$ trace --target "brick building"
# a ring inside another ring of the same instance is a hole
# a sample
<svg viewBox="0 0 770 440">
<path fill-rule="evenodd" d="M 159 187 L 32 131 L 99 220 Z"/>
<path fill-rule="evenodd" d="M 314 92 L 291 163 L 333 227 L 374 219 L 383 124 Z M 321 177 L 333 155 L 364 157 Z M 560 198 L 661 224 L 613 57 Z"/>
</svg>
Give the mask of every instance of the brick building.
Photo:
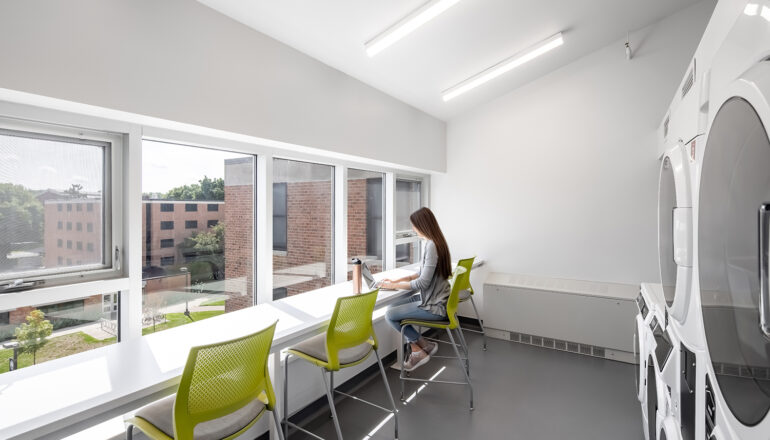
<svg viewBox="0 0 770 440">
<path fill-rule="evenodd" d="M 227 312 L 248 307 L 254 304 L 254 258 L 254 160 L 250 157 L 230 159 L 225 160 L 225 200 L 224 204 L 225 240 L 224 258 L 226 263 L 225 291 L 229 294 L 224 305 Z"/>
<path fill-rule="evenodd" d="M 102 202 L 100 198 L 69 199 L 47 200 L 44 203 L 43 247 L 44 251 L 43 261 L 45 268 L 76 266 L 102 263 L 103 259 L 102 238 Z"/>
</svg>

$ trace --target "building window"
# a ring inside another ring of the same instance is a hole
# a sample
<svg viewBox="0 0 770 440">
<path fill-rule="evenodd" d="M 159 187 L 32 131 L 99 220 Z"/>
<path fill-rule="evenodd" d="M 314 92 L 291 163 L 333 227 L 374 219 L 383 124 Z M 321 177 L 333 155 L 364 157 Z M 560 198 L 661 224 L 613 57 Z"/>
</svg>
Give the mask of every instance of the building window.
<svg viewBox="0 0 770 440">
<path fill-rule="evenodd" d="M 219 205 L 217 204 L 208 204 L 207 206 L 207 210 L 210 212 L 215 212 L 219 211 Z"/>
<path fill-rule="evenodd" d="M 207 228 L 210 228 L 216 226 L 219 222 L 218 220 L 214 219 L 212 220 L 208 220 L 207 223 Z"/>
<path fill-rule="evenodd" d="M 70 212 L 72 211 L 72 205 L 73 204 L 69 203 L 67 205 L 67 211 Z"/>
<path fill-rule="evenodd" d="M 81 212 L 82 212 L 82 204 L 78 203 L 77 205 L 76 203 L 76 211 Z"/>
<path fill-rule="evenodd" d="M 87 244 L 87 251 L 92 252 L 94 251 L 94 244 L 90 242 L 88 243 Z"/>
<path fill-rule="evenodd" d="M 334 284 L 333 257 L 334 166 L 281 159 L 273 159 L 274 219 L 273 238 L 274 246 L 273 262 L 274 288 L 287 288 L 287 297 Z M 292 276 L 300 272 L 301 276 Z"/>
<path fill-rule="evenodd" d="M 63 221 L 57 221 L 57 228 L 58 230 L 62 230 L 63 228 Z"/>
<path fill-rule="evenodd" d="M 72 222 L 67 222 L 66 225 L 68 226 L 65 228 L 69 231 L 73 230 L 72 229 Z"/>
<path fill-rule="evenodd" d="M 62 248 L 63 246 L 63 240 L 61 239 L 57 239 L 57 246 L 58 248 Z"/>
<path fill-rule="evenodd" d="M 92 203 L 87 203 L 87 210 L 88 212 L 92 212 L 94 207 L 94 204 Z"/>
<path fill-rule="evenodd" d="M 347 203 L 348 229 L 348 258 L 358 258 L 365 262 L 373 273 L 382 272 L 384 264 L 384 255 L 383 251 L 384 235 L 383 215 L 384 207 L 384 174 L 376 172 L 352 169 L 348 169 L 347 187 L 348 199 Z M 349 277 L 353 274 L 349 271 Z"/>
<path fill-rule="evenodd" d="M 160 204 L 160 211 L 163 212 L 173 212 L 174 210 L 174 204 L 170 203 L 164 203 Z"/>
<path fill-rule="evenodd" d="M 89 223 L 91 222 L 87 223 L 87 232 L 92 233 L 93 231 L 93 223 Z"/>
<path fill-rule="evenodd" d="M 0 325 L 8 325 L 10 322 L 10 313 L 8 312 L 0 312 Z"/>
<path fill-rule="evenodd" d="M 67 266 L 72 266 L 72 260 L 71 258 L 67 258 L 66 261 Z"/>
<path fill-rule="evenodd" d="M 158 221 L 156 209 L 144 209 L 142 222 L 143 232 L 144 256 L 142 303 L 143 307 L 143 335 L 255 305 L 255 289 L 254 242 L 256 157 L 209 148 L 203 148 L 153 141 L 144 141 L 142 151 L 142 191 L 146 193 L 159 193 L 169 204 L 184 205 L 184 210 L 192 212 L 179 219 L 180 227 L 176 229 L 173 221 Z M 201 211 L 215 205 L 220 214 L 196 215 L 199 205 Z M 192 309 L 189 318 L 181 313 L 187 301 Z M 214 226 L 208 220 L 215 217 L 220 221 Z M 161 176 L 156 171 L 161 167 L 166 171 Z M 172 158 L 186 158 L 178 162 L 168 160 Z M 145 206 L 151 207 L 152 201 L 146 201 Z M 204 231 L 198 227 L 209 226 Z"/>
<path fill-rule="evenodd" d="M 83 251 L 83 243 L 81 241 L 77 241 L 76 244 L 76 249 L 79 250 Z"/>
<path fill-rule="evenodd" d="M 61 212 L 63 208 L 63 205 L 60 203 L 58 203 L 57 206 L 57 211 Z"/>
<path fill-rule="evenodd" d="M 67 249 L 72 249 L 72 244 L 73 244 L 72 240 L 67 240 L 66 245 L 67 243 Z"/>
<path fill-rule="evenodd" d="M 57 258 L 57 264 L 60 266 L 64 264 L 64 258 L 60 256 L 58 257 Z"/>
<path fill-rule="evenodd" d="M 273 251 L 287 251 L 288 234 L 287 211 L 287 182 L 273 183 Z"/>
<path fill-rule="evenodd" d="M 76 224 L 76 231 L 82 231 L 82 223 L 78 222 Z"/>
<path fill-rule="evenodd" d="M 396 195 L 395 199 L 396 219 L 396 235 L 395 239 L 396 247 L 396 266 L 398 267 L 418 262 L 421 254 L 421 248 L 419 244 L 419 238 L 413 230 L 409 218 L 411 214 L 422 206 L 422 182 L 416 180 L 396 179 Z"/>
</svg>

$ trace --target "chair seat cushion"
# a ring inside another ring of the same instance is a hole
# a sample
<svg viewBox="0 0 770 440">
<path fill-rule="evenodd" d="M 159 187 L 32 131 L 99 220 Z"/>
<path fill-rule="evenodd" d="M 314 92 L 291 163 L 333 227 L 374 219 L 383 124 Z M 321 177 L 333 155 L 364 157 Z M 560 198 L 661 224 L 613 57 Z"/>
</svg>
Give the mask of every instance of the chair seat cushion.
<svg viewBox="0 0 770 440">
<path fill-rule="evenodd" d="M 445 328 L 449 327 L 452 323 L 448 320 L 444 321 L 423 321 L 412 319 L 405 319 L 400 322 L 401 326 L 408 325 L 413 325 L 430 328 Z"/>
<path fill-rule="evenodd" d="M 259 416 L 266 407 L 263 403 L 256 399 L 233 413 L 219 418 L 198 424 L 194 430 L 194 440 L 213 440 L 222 439 L 234 434 L 246 426 Z M 139 410 L 135 415 L 149 422 L 170 437 L 174 439 L 173 420 L 173 408 L 176 395 L 172 395 L 145 407 Z"/>
<path fill-rule="evenodd" d="M 306 340 L 290 348 L 290 351 L 298 352 L 324 362 L 329 362 L 326 351 L 326 333 L 322 333 Z M 340 350 L 338 354 L 340 366 L 357 362 L 365 358 L 372 351 L 373 346 L 367 342 L 353 347 Z"/>
<path fill-rule="evenodd" d="M 459 302 L 463 302 L 468 300 L 470 299 L 472 294 L 471 293 L 469 290 L 463 290 L 459 292 L 458 296 Z"/>
</svg>

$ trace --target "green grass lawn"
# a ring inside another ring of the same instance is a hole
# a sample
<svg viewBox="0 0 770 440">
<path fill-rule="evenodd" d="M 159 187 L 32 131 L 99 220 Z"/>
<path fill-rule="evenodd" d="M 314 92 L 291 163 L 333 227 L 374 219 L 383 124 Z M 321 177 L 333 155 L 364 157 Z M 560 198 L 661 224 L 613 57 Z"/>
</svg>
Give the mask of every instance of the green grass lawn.
<svg viewBox="0 0 770 440">
<path fill-rule="evenodd" d="M 219 300 L 213 299 L 208 301 L 207 301 L 200 304 L 200 306 L 225 306 L 225 300 Z"/>
<path fill-rule="evenodd" d="M 36 356 L 36 363 L 39 364 L 44 362 L 111 344 L 117 341 L 115 337 L 102 340 L 96 339 L 82 332 L 69 334 L 50 338 L 48 343 L 41 349 L 38 352 Z M 13 349 L 0 349 L 0 374 L 7 372 L 9 368 L 9 364 L 8 359 L 13 356 Z M 33 357 L 31 353 L 25 353 L 20 355 L 18 360 L 19 364 L 18 368 L 22 368 L 33 365 Z"/>
<path fill-rule="evenodd" d="M 167 313 L 165 322 L 144 328 L 142 330 L 143 335 L 149 334 L 171 328 L 176 327 L 190 323 L 194 321 L 198 321 L 222 314 L 225 312 L 222 310 L 214 310 L 212 311 L 205 311 L 191 312 L 192 321 L 182 313 Z"/>
</svg>

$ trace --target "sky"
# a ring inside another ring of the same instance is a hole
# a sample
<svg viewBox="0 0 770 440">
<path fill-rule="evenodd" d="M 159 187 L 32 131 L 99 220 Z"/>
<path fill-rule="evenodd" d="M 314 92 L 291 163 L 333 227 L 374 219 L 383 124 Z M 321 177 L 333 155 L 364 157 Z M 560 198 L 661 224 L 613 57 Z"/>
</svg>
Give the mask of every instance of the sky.
<svg viewBox="0 0 770 440">
<path fill-rule="evenodd" d="M 97 192 L 102 190 L 103 180 L 103 147 L 58 141 L 9 136 L 0 134 L 0 183 L 10 183 L 23 185 L 28 189 L 39 190 L 49 189 L 66 190 L 73 184 L 81 184 L 85 192 Z M 242 154 L 150 141 L 143 141 L 142 192 L 166 192 L 170 189 L 182 185 L 196 183 L 205 175 L 211 178 L 224 178 L 224 161 L 231 158 L 246 157 Z"/>
</svg>

